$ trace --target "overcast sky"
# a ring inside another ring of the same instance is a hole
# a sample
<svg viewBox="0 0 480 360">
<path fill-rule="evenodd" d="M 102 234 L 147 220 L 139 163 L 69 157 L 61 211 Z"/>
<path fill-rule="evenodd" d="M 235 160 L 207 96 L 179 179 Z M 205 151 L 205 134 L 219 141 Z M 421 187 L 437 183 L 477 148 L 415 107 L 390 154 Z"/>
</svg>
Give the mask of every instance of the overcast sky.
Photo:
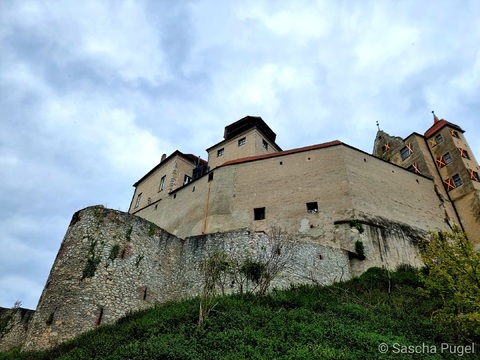
<svg viewBox="0 0 480 360">
<path fill-rule="evenodd" d="M 72 215 L 77 210 L 96 204 L 127 211 L 134 190 L 132 184 L 158 163 L 163 152 L 169 154 L 176 150 L 207 157 L 205 149 L 221 140 L 225 126 L 247 115 L 261 116 L 277 134 L 277 142 L 284 150 L 338 139 L 371 154 L 378 121 L 383 131 L 403 138 L 414 132 L 424 133 L 433 123 L 431 112 L 462 127 L 476 157 L 480 157 L 480 2 L 475 0 L 427 1 L 259 1 L 200 0 L 196 1 L 27 1 L 0 0 L 0 306 L 11 307 L 17 299 L 27 308 L 35 308 Z"/>
</svg>

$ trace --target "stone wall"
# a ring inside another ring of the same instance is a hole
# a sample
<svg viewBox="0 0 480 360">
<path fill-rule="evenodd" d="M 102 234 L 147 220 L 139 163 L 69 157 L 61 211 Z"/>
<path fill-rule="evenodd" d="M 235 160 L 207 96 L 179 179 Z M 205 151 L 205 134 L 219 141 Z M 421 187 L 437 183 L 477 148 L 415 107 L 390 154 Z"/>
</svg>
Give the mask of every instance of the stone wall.
<svg viewBox="0 0 480 360">
<path fill-rule="evenodd" d="M 199 295 L 203 284 L 201 265 L 206 256 L 213 251 L 220 250 L 237 259 L 254 256 L 268 248 L 269 238 L 263 233 L 253 233 L 245 229 L 215 234 L 201 235 L 184 239 L 177 238 L 144 219 L 125 213 L 97 206 L 84 209 L 74 214 L 53 266 L 26 338 L 24 349 L 39 349 L 53 346 L 97 326 L 114 322 L 129 312 L 150 307 L 155 303 L 162 303 Z M 350 277 L 348 254 L 342 250 L 318 244 L 302 242 L 295 246 L 294 259 L 285 271 L 271 286 L 282 287 L 292 284 L 309 282 L 329 283 Z M 235 284 L 228 292 L 238 290 Z"/>
<path fill-rule="evenodd" d="M 16 347 L 20 347 L 24 341 L 29 325 L 31 318 L 35 311 L 22 308 L 11 308 L 13 309 L 0 308 L 0 351 L 4 351 Z"/>
<path fill-rule="evenodd" d="M 280 237 L 273 237 L 267 232 L 256 232 L 246 228 L 223 232 L 200 235 L 180 239 L 146 220 L 130 214 L 108 209 L 101 206 L 93 206 L 75 213 L 62 243 L 35 313 L 29 324 L 23 349 L 38 349 L 49 348 L 95 327 L 114 322 L 130 312 L 150 307 L 154 304 L 198 296 L 201 292 L 204 282 L 202 265 L 212 253 L 221 252 L 241 265 L 248 257 L 256 261 L 273 252 L 275 241 L 288 239 L 282 253 L 288 255 L 289 259 L 279 276 L 272 281 L 271 287 L 284 288 L 294 284 L 329 284 L 336 281 L 347 280 L 373 266 L 382 266 L 392 269 L 400 263 L 420 265 L 415 248 L 415 240 L 425 235 L 423 231 L 401 224 L 396 224 L 380 218 L 373 219 L 368 224 L 365 220 L 339 222 L 335 224 L 324 224 L 330 231 L 323 233 L 318 229 L 312 234 L 292 234 L 282 231 Z M 253 282 L 237 282 L 234 275 L 228 275 L 224 291 L 228 293 L 255 288 Z M 360 258 L 354 244 L 360 240 L 364 246 L 364 259 Z M 2 348 L 8 348 L 10 344 L 2 339 Z"/>
</svg>

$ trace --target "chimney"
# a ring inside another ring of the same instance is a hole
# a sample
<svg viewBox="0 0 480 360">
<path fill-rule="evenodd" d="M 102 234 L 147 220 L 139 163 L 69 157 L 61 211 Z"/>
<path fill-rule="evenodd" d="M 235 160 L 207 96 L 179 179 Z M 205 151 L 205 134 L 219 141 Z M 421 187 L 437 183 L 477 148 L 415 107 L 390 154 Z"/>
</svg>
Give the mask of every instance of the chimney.
<svg viewBox="0 0 480 360">
<path fill-rule="evenodd" d="M 166 158 L 166 154 L 162 154 L 161 158 L 160 163 L 164 161 Z"/>
</svg>

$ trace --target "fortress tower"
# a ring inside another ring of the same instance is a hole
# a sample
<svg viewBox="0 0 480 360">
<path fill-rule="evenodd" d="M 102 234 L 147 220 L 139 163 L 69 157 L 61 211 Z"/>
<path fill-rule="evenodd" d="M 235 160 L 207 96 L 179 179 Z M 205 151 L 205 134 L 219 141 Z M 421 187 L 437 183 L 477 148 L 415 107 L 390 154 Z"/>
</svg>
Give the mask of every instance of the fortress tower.
<svg viewBox="0 0 480 360">
<path fill-rule="evenodd" d="M 403 167 L 412 172 L 424 175 L 433 179 L 435 183 L 435 190 L 443 204 L 453 204 L 454 215 L 445 206 L 445 215 L 449 222 L 456 222 L 455 219 L 460 219 L 458 224 L 466 231 L 471 241 L 479 248 L 480 244 L 480 168 L 471 150 L 460 126 L 438 118 L 434 115 L 434 123 L 423 135 L 413 133 L 404 139 L 391 136 L 380 130 L 377 133 L 374 145 L 373 154 L 378 157 Z"/>
</svg>

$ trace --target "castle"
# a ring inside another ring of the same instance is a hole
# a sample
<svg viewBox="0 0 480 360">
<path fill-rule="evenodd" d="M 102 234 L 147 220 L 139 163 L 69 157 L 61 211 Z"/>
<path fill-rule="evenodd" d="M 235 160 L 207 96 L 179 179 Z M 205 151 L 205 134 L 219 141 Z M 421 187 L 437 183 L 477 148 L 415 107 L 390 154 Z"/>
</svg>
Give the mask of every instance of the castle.
<svg viewBox="0 0 480 360">
<path fill-rule="evenodd" d="M 405 138 L 391 136 L 378 129 L 371 155 L 339 141 L 335 141 L 283 151 L 276 142 L 276 133 L 259 117 L 248 116 L 225 127 L 223 140 L 208 148 L 208 161 L 177 150 L 169 156 L 162 156 L 160 163 L 134 184 L 135 190 L 127 213 L 96 206 L 81 210 L 74 214 L 53 266 L 35 313 L 21 309 L 1 309 L 0 350 L 20 345 L 24 349 L 48 348 L 99 325 L 112 323 L 127 313 L 160 303 L 198 295 L 202 287 L 201 264 L 212 250 L 221 250 L 237 258 L 244 258 L 270 251 L 270 229 L 279 227 L 296 242 L 292 265 L 273 282 L 272 286 L 283 287 L 298 283 L 329 283 L 350 278 L 373 266 L 381 266 L 392 269 L 401 264 L 421 265 L 415 243 L 431 230 L 450 230 L 454 223 L 461 226 L 478 249 L 480 242 L 480 169 L 460 127 L 435 116 L 433 125 L 422 135 L 415 132 Z M 362 243 L 363 255 L 355 247 Z"/>
<path fill-rule="evenodd" d="M 331 241 L 326 234 L 328 227 L 345 220 L 383 218 L 400 222 L 425 230 L 445 229 L 453 223 L 460 225 L 468 234 L 472 242 L 480 245 L 480 170 L 460 127 L 434 116 L 434 124 L 422 135 L 414 132 L 405 139 L 391 136 L 379 130 L 374 143 L 373 156 L 384 161 L 380 161 L 346 144 L 337 141 L 284 151 L 276 143 L 276 133 L 259 117 L 248 116 L 225 127 L 224 139 L 207 149 L 208 163 L 193 155 L 176 151 L 168 157 L 164 155 L 160 163 L 134 184 L 135 190 L 128 212 L 147 219 L 173 234 L 183 237 L 246 227 L 254 231 L 264 231 L 274 223 L 281 222 L 294 236 L 315 239 L 322 236 L 322 242 Z M 403 167 L 407 172 L 387 165 L 385 161 Z"/>
</svg>

